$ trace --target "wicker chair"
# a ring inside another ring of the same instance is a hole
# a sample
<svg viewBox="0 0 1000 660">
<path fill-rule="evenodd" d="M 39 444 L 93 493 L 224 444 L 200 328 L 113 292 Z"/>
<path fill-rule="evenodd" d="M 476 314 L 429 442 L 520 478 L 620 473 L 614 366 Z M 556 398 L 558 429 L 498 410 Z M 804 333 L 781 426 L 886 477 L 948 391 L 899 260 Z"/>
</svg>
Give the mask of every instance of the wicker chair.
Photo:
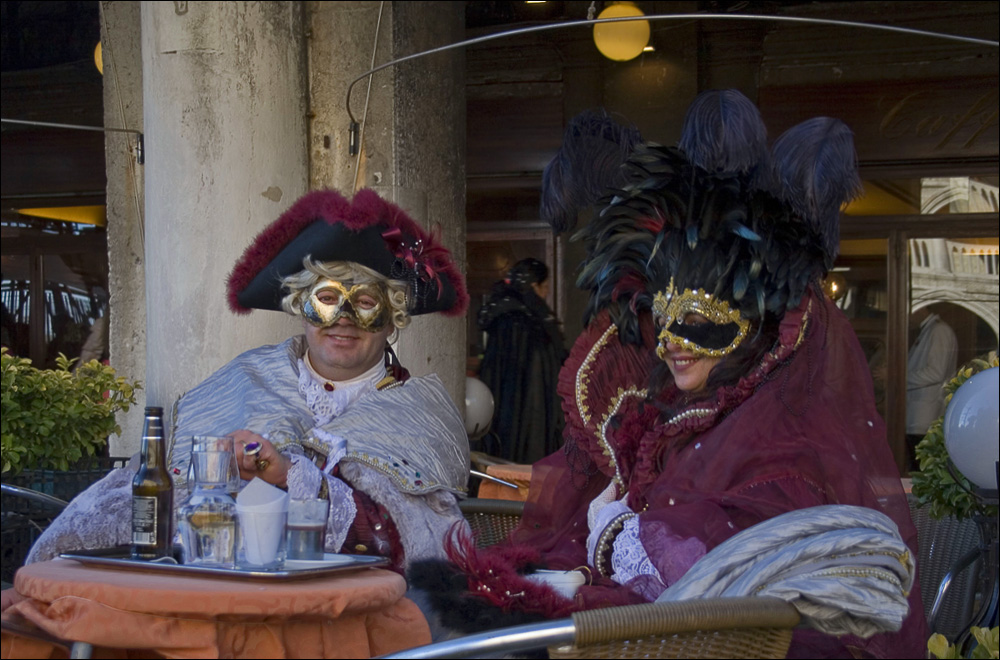
<svg viewBox="0 0 1000 660">
<path fill-rule="evenodd" d="M 14 573 L 21 566 L 33 543 L 41 533 L 68 504 L 65 500 L 29 488 L 3 483 L 2 488 L 2 542 L 2 562 L 0 562 L 0 578 L 3 588 L 8 588 L 12 582 Z"/>
<path fill-rule="evenodd" d="M 929 507 L 920 507 L 915 497 L 910 496 L 911 517 L 918 531 L 918 576 L 928 623 L 932 633 L 940 633 L 952 640 L 966 631 L 973 618 L 977 593 L 984 566 L 978 550 L 981 540 L 977 524 L 970 519 L 960 521 L 951 516 L 938 520 L 930 518 Z"/>
<path fill-rule="evenodd" d="M 524 502 L 493 499 L 472 498 L 460 501 L 459 505 L 464 515 L 476 537 L 478 548 L 496 544 L 506 539 L 519 523 L 523 512 Z"/>
<path fill-rule="evenodd" d="M 492 657 L 547 647 L 551 658 L 784 658 L 790 645 L 793 630 L 801 619 L 793 606 L 776 598 L 762 597 L 707 599 L 625 606 L 579 612 L 569 618 L 500 629 L 410 649 L 384 658 L 451 658 Z"/>
</svg>

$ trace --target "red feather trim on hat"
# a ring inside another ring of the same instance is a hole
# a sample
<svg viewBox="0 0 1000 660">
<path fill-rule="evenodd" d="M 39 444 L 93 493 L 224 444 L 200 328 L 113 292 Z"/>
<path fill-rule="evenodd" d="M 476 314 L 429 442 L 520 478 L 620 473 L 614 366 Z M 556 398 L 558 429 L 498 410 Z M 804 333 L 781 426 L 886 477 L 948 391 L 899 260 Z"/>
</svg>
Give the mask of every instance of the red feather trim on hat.
<svg viewBox="0 0 1000 660">
<path fill-rule="evenodd" d="M 257 235 L 235 265 L 227 281 L 227 298 L 231 310 L 238 314 L 248 314 L 253 310 L 239 304 L 237 297 L 264 268 L 304 229 L 320 218 L 332 225 L 339 223 L 353 231 L 381 225 L 387 230 L 396 229 L 420 242 L 419 260 L 429 272 L 446 277 L 456 292 L 456 303 L 442 314 L 449 316 L 459 316 L 464 314 L 468 306 L 469 298 L 464 279 L 455 264 L 449 251 L 431 234 L 422 228 L 397 206 L 384 200 L 373 191 L 366 189 L 355 194 L 353 202 L 349 202 L 338 192 L 331 190 L 312 191 L 303 196 L 277 219 Z"/>
</svg>

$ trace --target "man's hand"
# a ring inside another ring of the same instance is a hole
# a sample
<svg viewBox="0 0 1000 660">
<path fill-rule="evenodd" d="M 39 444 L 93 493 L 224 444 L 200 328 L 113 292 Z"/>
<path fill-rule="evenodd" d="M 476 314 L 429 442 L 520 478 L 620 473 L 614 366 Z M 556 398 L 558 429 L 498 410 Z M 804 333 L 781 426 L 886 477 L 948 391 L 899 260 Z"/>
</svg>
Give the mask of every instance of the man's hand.
<svg viewBox="0 0 1000 660">
<path fill-rule="evenodd" d="M 241 478 L 247 480 L 258 477 L 271 484 L 283 488 L 287 487 L 287 480 L 288 472 L 291 466 L 291 460 L 276 450 L 273 444 L 259 435 L 248 430 L 242 429 L 230 433 L 234 440 L 234 451 Z"/>
</svg>

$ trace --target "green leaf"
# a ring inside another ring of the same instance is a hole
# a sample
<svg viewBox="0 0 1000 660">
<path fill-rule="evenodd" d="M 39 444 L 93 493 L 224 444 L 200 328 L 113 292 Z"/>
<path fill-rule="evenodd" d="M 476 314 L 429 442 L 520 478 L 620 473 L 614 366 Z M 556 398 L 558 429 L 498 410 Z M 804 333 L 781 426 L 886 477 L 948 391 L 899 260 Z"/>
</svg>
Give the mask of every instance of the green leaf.
<svg viewBox="0 0 1000 660">
<path fill-rule="evenodd" d="M 937 632 L 928 639 L 927 646 L 929 653 L 935 657 L 942 660 L 956 658 L 958 657 L 956 648 L 948 643 L 947 638 Z"/>
</svg>

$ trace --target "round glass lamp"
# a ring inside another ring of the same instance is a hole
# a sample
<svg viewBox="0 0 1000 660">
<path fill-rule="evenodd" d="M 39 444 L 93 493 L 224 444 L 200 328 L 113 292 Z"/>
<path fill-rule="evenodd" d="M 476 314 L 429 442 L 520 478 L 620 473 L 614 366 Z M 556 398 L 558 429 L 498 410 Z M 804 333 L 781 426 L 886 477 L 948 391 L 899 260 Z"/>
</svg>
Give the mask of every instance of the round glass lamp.
<svg viewBox="0 0 1000 660">
<path fill-rule="evenodd" d="M 1000 458 L 1000 444 L 997 439 L 1000 432 L 1000 368 L 994 367 L 974 375 L 959 387 L 948 404 L 944 418 L 943 427 L 946 448 L 953 464 L 963 475 L 980 488 L 995 491 L 997 487 L 997 463 Z"/>
<path fill-rule="evenodd" d="M 597 23 L 594 27 L 594 41 L 599 51 L 606 57 L 615 61 L 628 61 L 638 56 L 648 44 L 650 33 L 649 21 L 644 20 Z M 598 19 L 634 17 L 644 16 L 643 12 L 631 2 L 618 2 L 608 6 L 598 15 Z"/>
<path fill-rule="evenodd" d="M 477 438 L 487 431 L 491 423 L 494 410 L 494 401 L 491 391 L 482 381 L 474 377 L 467 377 L 465 400 L 465 424 L 467 433 L 471 439 Z"/>
</svg>

